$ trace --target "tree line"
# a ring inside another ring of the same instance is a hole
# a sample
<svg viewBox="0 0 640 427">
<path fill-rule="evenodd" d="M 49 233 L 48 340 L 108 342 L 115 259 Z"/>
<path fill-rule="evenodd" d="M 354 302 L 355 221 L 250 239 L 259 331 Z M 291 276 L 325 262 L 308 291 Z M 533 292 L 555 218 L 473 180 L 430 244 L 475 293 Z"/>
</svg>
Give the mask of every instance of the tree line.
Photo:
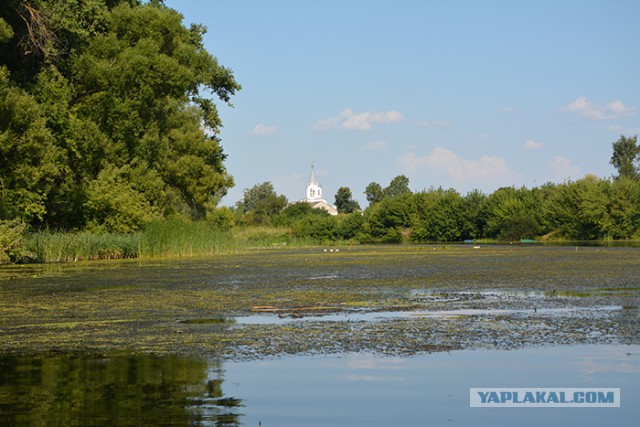
<svg viewBox="0 0 640 427">
<path fill-rule="evenodd" d="M 640 148 L 636 137 L 622 137 L 612 144 L 613 152 L 610 163 L 618 170 L 618 176 L 604 180 L 590 174 L 578 180 L 561 183 L 549 183 L 533 188 L 503 187 L 488 195 L 476 190 L 463 195 L 453 189 L 433 188 L 417 192 L 411 192 L 408 179 L 405 175 L 396 176 L 385 188 L 375 182 L 370 183 L 363 191 L 369 204 L 362 212 L 349 187 L 341 187 L 335 195 L 336 206 L 341 214 L 334 218 L 320 209 L 312 209 L 305 203 L 288 204 L 285 197 L 277 194 L 270 183 L 266 182 L 245 190 L 243 199 L 226 216 L 226 224 L 254 224 L 291 227 L 296 237 L 310 237 L 320 240 L 353 240 L 365 243 L 386 243 L 407 241 L 422 242 L 439 242 L 478 239 L 495 239 L 505 241 L 542 238 L 551 239 L 588 240 L 611 239 L 640 239 Z"/>
<path fill-rule="evenodd" d="M 362 242 L 445 241 L 488 238 L 509 240 L 545 236 L 573 239 L 640 239 L 640 149 L 636 137 L 621 136 L 613 145 L 612 163 L 619 175 L 605 180 L 592 176 L 559 184 L 549 183 L 537 188 L 502 188 L 489 195 L 476 191 L 463 195 L 452 189 L 434 188 L 413 193 L 406 176 L 397 176 L 385 187 L 373 181 L 364 189 L 368 206 L 363 211 L 347 186 L 339 189 L 334 198 L 340 214 L 334 217 L 301 203 L 291 204 L 267 182 L 245 190 L 243 199 L 232 208 L 217 206 L 234 182 L 225 165 L 225 156 L 218 133 L 222 125 L 215 103 L 229 103 L 240 87 L 229 68 L 223 66 L 203 47 L 204 26 L 183 26 L 181 15 L 158 0 L 5 0 L 0 3 L 0 255 L 9 253 L 30 230 L 86 231 L 97 234 L 137 232 L 158 221 L 205 221 L 213 227 L 228 228 L 257 225 L 286 229 L 295 236 L 321 240 L 352 240 Z"/>
</svg>

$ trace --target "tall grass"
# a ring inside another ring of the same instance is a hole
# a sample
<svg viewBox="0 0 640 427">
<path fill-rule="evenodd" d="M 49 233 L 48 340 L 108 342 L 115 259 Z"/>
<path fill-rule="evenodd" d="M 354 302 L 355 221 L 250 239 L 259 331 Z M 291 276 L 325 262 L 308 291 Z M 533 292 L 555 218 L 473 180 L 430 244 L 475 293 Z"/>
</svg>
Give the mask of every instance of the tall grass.
<svg viewBox="0 0 640 427">
<path fill-rule="evenodd" d="M 164 257 L 181 257 L 214 255 L 237 251 L 236 245 L 229 231 L 219 229 L 206 222 L 161 221 L 149 224 L 141 234 L 138 249 L 139 256 L 143 258 Z"/>
<path fill-rule="evenodd" d="M 140 234 L 95 234 L 87 232 L 80 232 L 76 233 L 42 230 L 31 234 L 27 241 L 27 248 L 35 262 L 62 262 L 100 259 L 133 258 L 138 256 L 138 243 L 140 238 Z"/>
<path fill-rule="evenodd" d="M 270 248 L 280 248 L 290 246 L 312 246 L 315 242 L 311 239 L 294 237 L 289 228 L 262 227 L 242 227 L 229 230 L 221 229 L 207 222 L 159 221 L 147 225 L 143 231 L 132 234 L 96 234 L 88 232 L 63 232 L 47 230 L 36 231 L 30 234 L 27 240 L 27 251 L 34 262 L 62 262 L 101 259 L 136 258 L 152 258 L 209 256 L 245 252 L 253 249 Z"/>
<path fill-rule="evenodd" d="M 204 221 L 198 222 L 162 221 L 149 224 L 141 235 L 139 243 L 139 254 L 140 258 L 206 256 L 238 253 L 258 248 L 265 248 L 282 247 L 292 244 L 300 245 L 308 243 L 291 238 L 290 229 L 281 229 L 270 227 L 244 227 L 230 230 L 220 229 L 211 224 Z"/>
</svg>

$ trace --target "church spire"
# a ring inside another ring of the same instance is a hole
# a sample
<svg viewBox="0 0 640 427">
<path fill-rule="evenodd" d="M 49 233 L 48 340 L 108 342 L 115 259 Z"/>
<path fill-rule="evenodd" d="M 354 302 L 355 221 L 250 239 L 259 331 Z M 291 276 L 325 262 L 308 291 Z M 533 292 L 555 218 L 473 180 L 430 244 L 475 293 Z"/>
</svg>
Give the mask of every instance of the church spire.
<svg viewBox="0 0 640 427">
<path fill-rule="evenodd" d="M 310 202 L 313 201 L 322 201 L 322 188 L 316 178 L 313 163 L 311 166 L 311 172 L 309 182 L 307 186 L 307 196 L 306 200 Z"/>
<path fill-rule="evenodd" d="M 316 178 L 314 168 L 313 162 L 311 165 L 311 172 L 309 182 L 310 186 L 311 185 L 319 186 L 319 183 Z"/>
</svg>

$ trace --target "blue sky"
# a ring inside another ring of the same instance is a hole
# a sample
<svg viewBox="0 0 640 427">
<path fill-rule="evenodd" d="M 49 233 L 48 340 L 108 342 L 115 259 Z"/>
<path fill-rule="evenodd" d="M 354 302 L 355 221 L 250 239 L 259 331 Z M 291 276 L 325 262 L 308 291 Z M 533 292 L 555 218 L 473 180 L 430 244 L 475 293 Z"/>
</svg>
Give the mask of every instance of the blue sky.
<svg viewBox="0 0 640 427">
<path fill-rule="evenodd" d="M 312 162 L 329 203 L 339 188 L 346 185 L 365 208 L 364 188 L 373 180 L 385 187 L 393 177 L 403 174 L 409 177 L 411 190 L 418 191 L 434 187 L 454 188 L 463 194 L 476 188 L 488 194 L 503 186 L 532 186 L 580 178 L 589 173 L 608 178 L 615 172 L 609 164 L 612 143 L 620 137 L 640 134 L 640 0 L 524 1 L 472 0 L 434 1 L 321 0 L 317 1 L 169 0 L 165 3 L 185 16 L 184 24 L 199 23 L 208 27 L 204 45 L 224 66 L 230 67 L 243 88 L 232 100 L 234 108 L 220 106 L 223 148 L 228 155 L 226 164 L 236 183 L 222 203 L 230 206 L 242 198 L 243 190 L 268 180 L 291 201 L 303 199 Z"/>
</svg>

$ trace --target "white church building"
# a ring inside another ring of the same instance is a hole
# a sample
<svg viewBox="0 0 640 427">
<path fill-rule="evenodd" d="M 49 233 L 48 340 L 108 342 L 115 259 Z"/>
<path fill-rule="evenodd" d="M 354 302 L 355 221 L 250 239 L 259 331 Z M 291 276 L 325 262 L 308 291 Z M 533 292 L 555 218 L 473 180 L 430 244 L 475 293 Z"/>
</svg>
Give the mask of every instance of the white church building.
<svg viewBox="0 0 640 427">
<path fill-rule="evenodd" d="M 322 209 L 328 212 L 332 215 L 337 215 L 338 213 L 337 208 L 334 206 L 329 204 L 323 197 L 322 188 L 317 179 L 315 175 L 314 167 L 312 163 L 311 168 L 311 172 L 309 182 L 306 189 L 306 198 L 302 201 L 309 204 L 313 208 Z"/>
</svg>

